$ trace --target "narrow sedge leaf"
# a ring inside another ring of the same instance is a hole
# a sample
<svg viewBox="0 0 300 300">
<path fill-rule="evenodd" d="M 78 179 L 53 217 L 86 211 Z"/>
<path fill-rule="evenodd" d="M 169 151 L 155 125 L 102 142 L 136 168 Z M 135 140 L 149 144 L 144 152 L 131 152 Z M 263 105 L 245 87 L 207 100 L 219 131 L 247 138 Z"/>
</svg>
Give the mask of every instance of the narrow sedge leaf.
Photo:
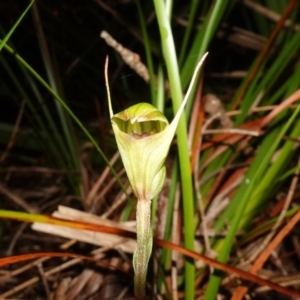
<svg viewBox="0 0 300 300">
<path fill-rule="evenodd" d="M 25 10 L 21 15 L 17 21 L 11 29 L 6 35 L 0 43 L 0 52 L 2 49 L 6 44 L 10 37 L 16 29 L 33 4 L 34 2 L 34 0 L 32 0 Z"/>
</svg>

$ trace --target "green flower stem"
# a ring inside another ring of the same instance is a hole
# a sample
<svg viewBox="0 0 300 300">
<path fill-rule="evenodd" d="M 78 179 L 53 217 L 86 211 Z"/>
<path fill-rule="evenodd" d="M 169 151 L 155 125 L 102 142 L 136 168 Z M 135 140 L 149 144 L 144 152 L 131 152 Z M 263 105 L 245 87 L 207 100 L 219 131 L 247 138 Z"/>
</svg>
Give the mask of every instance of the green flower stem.
<svg viewBox="0 0 300 300">
<path fill-rule="evenodd" d="M 149 200 L 140 199 L 137 203 L 136 227 L 137 229 L 137 247 L 134 253 L 133 259 L 134 275 L 134 283 L 135 295 L 138 300 L 141 300 L 145 298 L 145 288 L 148 264 L 152 249 L 152 239 L 151 216 L 151 201 Z"/>
</svg>

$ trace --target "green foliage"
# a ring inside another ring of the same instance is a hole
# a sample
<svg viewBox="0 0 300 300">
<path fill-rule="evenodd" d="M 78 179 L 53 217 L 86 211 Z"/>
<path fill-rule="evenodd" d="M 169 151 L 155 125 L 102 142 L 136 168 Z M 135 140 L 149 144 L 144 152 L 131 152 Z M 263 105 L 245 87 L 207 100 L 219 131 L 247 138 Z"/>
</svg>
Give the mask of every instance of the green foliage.
<svg viewBox="0 0 300 300">
<path fill-rule="evenodd" d="M 68 5 L 55 0 L 52 4 L 42 1 L 33 5 L 31 17 L 23 6 L 13 28 L 4 20 L 1 24 L 1 83 L 2 103 L 6 103 L 14 111 L 25 101 L 24 120 L 21 124 L 20 136 L 14 145 L 14 150 L 22 159 L 22 163 L 32 161 L 35 155 L 25 154 L 27 150 L 46 155 L 44 165 L 80 172 L 81 156 L 80 146 L 87 140 L 91 141 L 101 157 L 102 167 L 109 162 L 106 157 L 117 149 L 109 134 L 97 144 L 97 131 L 88 126 L 94 110 L 94 99 L 100 99 L 101 111 L 100 119 L 105 121 L 105 132 L 109 132 L 110 124 L 105 92 L 103 69 L 106 53 L 110 53 L 110 70 L 117 70 L 110 76 L 114 110 L 120 111 L 138 102 L 151 102 L 171 120 L 178 110 L 197 63 L 205 52 L 209 51 L 206 67 L 198 79 L 203 81 L 202 95 L 210 92 L 220 97 L 226 110 L 238 109 L 242 112 L 232 117 L 235 128 L 266 116 L 267 112 L 252 113 L 253 106 L 263 106 L 278 105 L 299 89 L 300 63 L 299 59 L 300 33 L 294 26 L 299 18 L 299 5 L 295 6 L 288 18 L 290 23 L 279 28 L 277 34 L 272 36 L 279 20 L 273 19 L 238 1 L 202 1 L 192 0 L 187 3 L 155 0 L 151 2 L 137 0 L 126 4 L 116 1 L 116 7 L 107 8 L 100 0 L 80 5 L 71 13 Z M 197 94 L 195 85 L 188 101 L 185 113 L 179 121 L 177 136 L 178 155 L 172 151 L 170 157 L 172 172 L 166 221 L 163 230 L 165 239 L 172 239 L 172 226 L 176 187 L 180 182 L 183 231 L 184 247 L 194 249 L 195 233 L 202 221 L 199 211 L 199 202 L 195 195 L 200 192 L 205 212 L 210 208 L 213 189 L 215 197 L 233 172 L 231 167 L 242 163 L 249 162 L 240 184 L 229 195 L 229 203 L 208 226 L 218 232 L 228 231 L 227 236 L 221 239 L 213 238 L 209 239 L 210 247 L 218 253 L 218 260 L 225 262 L 233 255 L 237 232 L 244 231 L 241 241 L 251 234 L 252 221 L 266 207 L 273 202 L 277 192 L 288 183 L 295 169 L 297 139 L 300 133 L 299 106 L 285 109 L 263 128 L 263 133 L 258 137 L 253 137 L 243 144 L 244 138 L 226 147 L 218 154 L 219 144 L 202 150 L 197 168 L 202 172 L 199 179 L 206 179 L 197 191 L 192 173 L 188 135 L 188 130 Z M 124 46 L 138 53 L 146 63 L 150 76 L 149 86 L 122 63 L 118 53 L 108 48 L 99 37 L 100 28 L 108 31 Z M 185 299 L 195 300 L 196 267 L 193 261 L 186 259 L 184 276 L 179 280 L 185 293 Z M 171 265 L 171 252 L 163 249 L 159 263 L 158 294 L 166 290 L 164 272 L 168 272 Z M 233 44 L 229 38 L 237 26 L 249 34 L 256 34 L 256 42 L 251 46 Z M 290 1 L 255 1 L 282 17 Z M 204 299 L 215 299 L 220 285 L 221 275 L 211 274 Z M 15 117 L 1 123 L 0 141 L 3 146 L 8 144 Z M 242 78 L 212 78 L 212 73 L 229 72 L 242 69 L 247 74 Z M 79 194 L 81 184 L 76 177 L 69 176 L 69 182 L 73 192 Z M 120 214 L 122 219 L 129 218 L 134 206 L 130 201 Z M 216 170 L 225 170 L 222 178 Z M 207 137 L 208 142 L 217 135 Z M 137 19 L 131 16 L 137 11 Z M 8 158 L 13 159 L 13 151 Z"/>
</svg>

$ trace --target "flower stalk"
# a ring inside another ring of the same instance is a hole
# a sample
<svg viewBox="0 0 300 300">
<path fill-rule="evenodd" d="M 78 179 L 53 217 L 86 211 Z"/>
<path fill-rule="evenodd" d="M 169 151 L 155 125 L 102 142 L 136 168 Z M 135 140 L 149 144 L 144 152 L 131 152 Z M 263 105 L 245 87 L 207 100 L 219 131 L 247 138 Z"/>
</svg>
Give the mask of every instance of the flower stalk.
<svg viewBox="0 0 300 300">
<path fill-rule="evenodd" d="M 145 299 L 146 294 L 145 289 L 148 264 L 151 255 L 152 247 L 151 208 L 151 201 L 161 190 L 164 183 L 166 172 L 164 164 L 181 115 L 195 81 L 197 73 L 207 54 L 205 54 L 198 64 L 194 72 L 192 80 L 184 99 L 171 124 L 168 121 L 164 115 L 152 105 L 147 103 L 141 103 L 134 105 L 123 111 L 114 115 L 112 109 L 108 79 L 108 58 L 106 59 L 105 68 L 105 78 L 108 97 L 109 111 L 113 129 L 124 166 L 133 191 L 137 199 L 136 227 L 137 231 L 137 247 L 133 255 L 134 279 L 134 285 L 135 295 L 138 300 Z"/>
<path fill-rule="evenodd" d="M 134 278 L 134 286 L 135 296 L 139 299 L 144 299 L 145 295 L 145 290 L 147 270 L 149 260 L 151 255 L 152 247 L 152 232 L 150 216 L 151 216 L 151 200 L 138 200 L 137 204 L 136 217 L 137 239 L 137 247 L 135 251 L 133 256 Z"/>
</svg>

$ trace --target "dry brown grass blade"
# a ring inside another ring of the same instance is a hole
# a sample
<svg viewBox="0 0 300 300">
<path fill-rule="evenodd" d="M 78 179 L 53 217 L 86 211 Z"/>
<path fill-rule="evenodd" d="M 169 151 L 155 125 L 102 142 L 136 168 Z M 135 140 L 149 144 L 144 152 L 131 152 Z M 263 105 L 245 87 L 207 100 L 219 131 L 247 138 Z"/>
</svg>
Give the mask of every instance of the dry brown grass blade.
<svg viewBox="0 0 300 300">
<path fill-rule="evenodd" d="M 26 102 L 26 101 L 23 100 L 21 104 L 19 112 L 13 129 L 10 139 L 4 152 L 1 154 L 0 159 L 0 164 L 4 162 L 8 154 L 15 144 L 17 139 L 17 136 L 22 118 L 23 115 Z"/>
<path fill-rule="evenodd" d="M 239 134 L 233 133 L 235 134 L 229 133 L 223 133 L 225 134 L 220 134 L 214 137 L 209 141 L 202 144 L 201 151 L 222 143 L 225 144 L 230 145 L 234 144 L 246 136 L 243 134 Z M 263 119 L 263 117 L 262 117 L 246 123 L 245 123 L 240 126 L 240 129 L 253 130 L 258 130 Z"/>
<path fill-rule="evenodd" d="M 251 0 L 243 0 L 242 3 L 254 11 L 260 14 L 270 20 L 276 23 L 280 20 L 280 17 L 281 15 L 267 8 L 267 7 L 255 2 Z M 287 19 L 284 25 L 288 28 L 291 27 L 296 31 L 300 30 L 300 26 L 298 25 L 294 25 L 292 21 Z"/>
<path fill-rule="evenodd" d="M 25 254 L 1 258 L 0 261 L 0 267 L 16 263 L 33 259 L 43 258 L 50 257 L 64 257 L 77 258 L 86 260 L 94 262 L 98 262 L 100 261 L 96 259 L 88 256 L 77 254 L 68 253 L 54 252 L 42 252 L 38 253 Z"/>
<path fill-rule="evenodd" d="M 111 249 L 106 247 L 102 247 L 92 251 L 91 254 L 94 260 L 98 261 L 98 264 L 103 268 L 111 270 L 118 270 L 124 275 L 128 275 L 129 268 L 126 267 L 126 263 L 121 266 L 117 266 L 107 261 L 108 260 L 103 261 L 103 254 L 107 251 Z M 19 292 L 35 284 L 40 281 L 40 276 L 34 276 L 17 285 L 3 293 L 3 290 L 0 295 L 0 299 L 7 299 Z M 47 278 L 63 271 L 72 266 L 82 263 L 82 259 L 78 257 L 74 258 L 47 270 L 44 274 L 44 277 Z M 24 266 L 14 271 L 8 272 L 3 276 L 0 277 L 0 281 L 10 278 L 24 272 L 32 267 L 42 263 L 43 261 L 47 260 L 54 255 L 40 258 L 35 261 Z M 61 250 L 62 249 L 68 248 L 70 245 L 69 241 L 60 246 Z M 73 254 L 66 253 L 68 254 L 66 255 L 62 253 L 58 256 L 68 257 Z M 56 300 L 60 300 L 64 298 L 56 297 Z M 21 261 L 23 261 L 23 257 L 20 257 Z M 29 258 L 31 260 L 31 254 Z M 29 257 L 25 257 L 25 261 L 26 259 Z M 40 254 L 44 255 L 45 253 Z"/>
<path fill-rule="evenodd" d="M 258 284 L 267 286 L 276 291 L 289 296 L 300 298 L 300 293 L 292 290 L 288 289 L 252 274 L 228 265 L 219 262 L 204 255 L 199 254 L 193 251 L 188 250 L 178 245 L 169 242 L 154 238 L 154 243 L 159 246 L 167 248 L 179 252 L 184 255 L 194 259 L 201 260 L 207 264 L 223 271 L 237 275 L 241 278 Z M 80 222 L 73 222 L 40 215 L 40 219 L 53 224 L 57 223 L 64 226 L 86 229 L 90 229 L 96 231 L 100 231 L 114 233 L 126 237 L 131 236 L 132 238 L 133 233 L 119 228 L 112 228 L 108 226 L 102 226 Z M 62 257 L 64 256 L 90 260 L 91 261 L 100 262 L 90 257 L 80 255 L 65 253 L 55 253 L 49 252 L 47 253 L 41 253 L 29 254 L 18 256 L 14 256 L 0 259 L 0 267 L 3 266 L 21 261 L 42 257 Z M 288 231 L 297 223 L 300 217 L 300 210 L 291 220 Z M 23 218 L 20 216 L 17 220 L 30 222 L 30 218 Z M 5 217 L 9 219 L 15 219 L 11 217 Z"/>
<path fill-rule="evenodd" d="M 226 180 L 225 176 L 228 176 L 228 168 L 224 167 L 220 172 L 213 184 L 209 192 L 206 197 L 206 201 L 209 203 L 213 199 L 211 198 L 216 197 L 216 195 L 222 195 L 224 191 L 231 190 L 233 190 L 229 187 L 236 186 L 236 182 L 243 178 L 244 174 L 252 160 L 252 158 L 248 158 L 244 166 L 242 166 L 233 171 L 231 175 Z M 229 160 L 228 165 L 230 165 L 230 161 Z M 222 182 L 225 180 L 224 184 Z"/>
<path fill-rule="evenodd" d="M 186 249 L 172 243 L 157 239 L 154 239 L 154 241 L 157 245 L 171 249 L 179 252 L 189 257 L 196 259 L 201 259 L 206 263 L 229 273 L 233 273 L 239 276 L 244 279 L 258 284 L 267 286 L 272 289 L 288 296 L 300 298 L 300 293 L 283 287 L 279 285 L 266 280 L 252 274 L 224 264 L 217 261 L 204 256 L 192 251 Z M 45 257 L 69 257 L 87 260 L 99 263 L 99 260 L 87 256 L 68 253 L 48 252 L 40 253 L 27 254 L 2 258 L 0 260 L 0 267 L 2 267 L 9 264 L 13 264 L 18 262 Z M 297 221 L 299 220 L 300 216 L 300 210 L 297 214 Z M 296 217 L 295 215 L 293 219 Z"/>
<path fill-rule="evenodd" d="M 216 148 L 206 160 L 201 167 L 199 171 L 199 176 L 204 169 L 208 166 L 210 162 L 223 153 L 232 145 L 239 143 L 239 151 L 248 145 L 250 140 L 252 136 L 245 136 L 241 133 L 239 134 L 233 134 L 227 133 L 218 135 L 213 137 L 210 141 L 203 143 L 201 147 L 201 151 L 217 145 Z M 285 109 L 289 107 L 300 98 L 300 89 L 299 89 L 281 103 L 280 105 L 273 107 L 271 112 L 267 116 L 259 118 L 250 122 L 241 125 L 239 128 L 249 130 L 255 130 L 261 134 L 263 133 L 262 129 L 268 125 L 277 115 Z M 193 152 L 191 157 L 198 155 L 198 152 Z M 214 184 L 217 185 L 217 183 Z"/>
<path fill-rule="evenodd" d="M 265 43 L 263 48 L 258 57 L 254 66 L 250 71 L 251 72 L 246 83 L 243 87 L 243 88 L 235 102 L 233 106 L 235 108 L 239 105 L 244 96 L 246 91 L 250 85 L 250 84 L 256 75 L 262 63 L 263 62 L 275 41 L 278 35 L 281 31 L 285 24 L 285 23 L 290 15 L 294 10 L 296 6 L 299 2 L 298 0 L 291 0 L 288 5 L 281 17 L 267 42 Z"/>
<path fill-rule="evenodd" d="M 262 121 L 260 126 L 263 127 L 267 125 L 281 112 L 288 107 L 289 107 L 296 101 L 300 99 L 300 89 L 298 89 L 290 96 L 279 105 L 274 108 Z"/>
<path fill-rule="evenodd" d="M 31 205 L 28 203 L 22 198 L 14 192 L 13 192 L 6 187 L 1 183 L 0 184 L 0 193 L 3 194 L 11 200 L 16 204 L 22 208 L 26 211 L 32 213 L 38 212 L 38 209 L 32 205 Z"/>
<path fill-rule="evenodd" d="M 110 168 L 106 167 L 97 181 L 93 184 L 91 188 L 87 194 L 84 200 L 84 204 L 86 207 L 88 212 L 92 213 L 96 212 L 94 208 L 96 203 L 95 199 L 98 198 L 98 193 L 99 195 L 100 188 L 108 177 L 109 177 L 110 173 Z M 115 163 L 119 157 L 119 152 L 116 152 L 116 153 L 112 158 L 109 163 L 110 163 L 110 166 L 114 166 Z M 102 192 L 100 193 L 103 193 L 103 189 L 102 187 Z"/>
<path fill-rule="evenodd" d="M 263 241 L 263 251 L 261 248 L 261 253 L 249 271 L 253 274 L 256 274 L 261 268 L 271 254 L 273 252 L 286 236 L 294 227 L 300 219 L 300 211 L 293 216 L 293 217 L 269 244 L 267 246 Z M 296 173 L 292 181 L 291 186 L 289 193 L 289 197 L 287 199 L 287 206 L 291 202 L 298 180 L 299 172 Z M 242 286 L 237 289 L 232 297 L 232 300 L 241 300 L 247 291 L 247 287 Z M 277 222 L 274 226 L 272 231 L 270 232 L 271 236 L 273 233 L 279 226 L 284 217 L 285 211 L 288 209 L 285 207 Z M 299 167 L 299 161 L 298 164 Z"/>
<path fill-rule="evenodd" d="M 191 150 L 191 155 L 190 159 L 191 163 L 191 170 L 194 170 L 196 161 L 199 153 L 199 148 L 201 145 L 202 131 L 202 127 L 204 120 L 204 107 L 201 95 L 203 81 L 201 76 L 201 81 L 197 88 L 196 96 L 191 113 L 191 120 L 189 126 L 189 147 Z"/>
<path fill-rule="evenodd" d="M 201 260 L 207 264 L 224 271 L 230 273 L 237 275 L 243 279 L 256 283 L 260 285 L 264 285 L 276 291 L 289 296 L 294 297 L 300 298 L 300 293 L 283 287 L 270 281 L 261 278 L 248 272 L 244 271 L 228 265 L 219 262 L 215 260 L 205 256 L 186 249 L 178 245 L 173 244 L 169 242 L 157 239 L 154 239 L 154 241 L 157 245 L 177 251 L 187 256 L 192 258 Z M 300 210 L 297 214 L 297 221 L 299 220 L 300 214 Z"/>
<path fill-rule="evenodd" d="M 135 239 L 124 239 L 124 238 L 114 234 L 102 232 L 97 232 L 89 230 L 78 229 L 50 224 L 36 222 L 31 226 L 34 230 L 70 239 L 74 239 L 78 241 L 84 242 L 95 245 L 114 248 L 119 248 L 123 251 L 129 253 L 133 253 L 136 247 L 136 243 Z M 135 230 L 129 226 L 124 223 L 117 222 L 106 219 L 101 218 L 97 216 L 71 208 L 63 206 L 59 206 L 57 211 L 53 212 L 53 216 L 64 220 L 85 222 L 88 223 L 98 225 L 108 226 L 112 228 L 116 228 L 125 229 L 129 231 L 135 232 Z"/>
</svg>

